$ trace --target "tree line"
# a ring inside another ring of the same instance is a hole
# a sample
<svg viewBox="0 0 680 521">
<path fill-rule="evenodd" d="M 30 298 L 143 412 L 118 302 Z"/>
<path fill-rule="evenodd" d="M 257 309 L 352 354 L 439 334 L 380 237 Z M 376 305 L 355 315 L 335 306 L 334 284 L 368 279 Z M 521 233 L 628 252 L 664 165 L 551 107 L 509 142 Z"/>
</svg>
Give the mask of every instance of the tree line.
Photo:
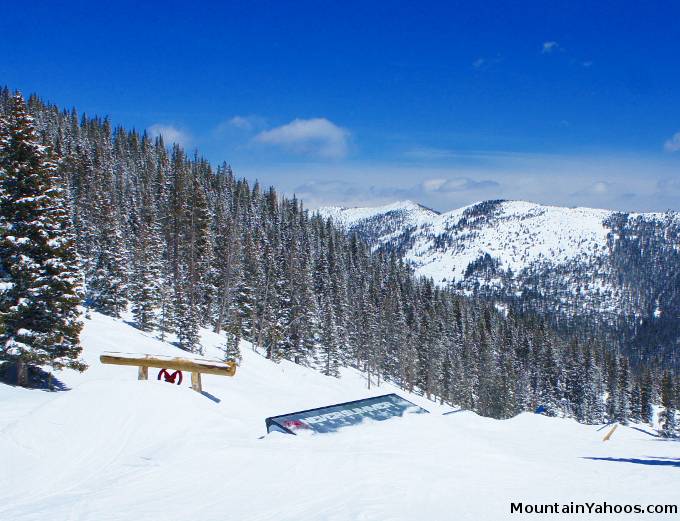
<svg viewBox="0 0 680 521">
<path fill-rule="evenodd" d="M 227 163 L 215 168 L 197 153 L 189 155 L 177 144 L 167 147 L 162 138 L 110 126 L 109 120 L 61 110 L 33 96 L 27 100 L 0 89 L 0 113 L 3 117 L 0 156 L 0 211 L 3 296 L 0 305 L 2 360 L 16 362 L 79 367 L 77 337 L 80 325 L 74 315 L 74 304 L 115 317 L 130 311 L 137 327 L 173 342 L 186 351 L 201 353 L 200 328 L 207 327 L 225 335 L 225 358 L 240 359 L 239 342 L 244 338 L 265 349 L 266 356 L 275 361 L 286 359 L 337 377 L 344 365 L 364 371 L 370 386 L 386 379 L 410 390 L 499 419 L 539 408 L 547 414 L 569 416 L 586 423 L 652 421 L 653 405 L 664 402 L 663 432 L 670 437 L 676 432 L 677 378 L 654 367 L 631 371 L 626 357 L 611 352 L 596 341 L 558 335 L 538 318 L 495 307 L 493 302 L 468 298 L 437 286 L 430 280 L 416 277 L 396 253 L 375 252 L 365 243 L 304 208 L 300 200 L 236 177 Z M 35 293 L 31 285 L 45 284 L 39 272 L 30 283 L 20 283 L 25 248 L 36 258 L 36 273 L 45 265 L 58 273 L 51 318 L 60 318 L 40 342 L 25 334 L 47 323 L 40 308 L 48 293 Z M 55 221 L 47 235 L 34 229 L 33 211 Z M 42 200 L 40 207 L 16 213 L 28 196 Z M 19 143 L 37 158 L 28 162 L 15 151 Z M 28 294 L 37 304 L 33 307 L 16 307 Z M 17 181 L 33 188 L 17 192 Z M 48 191 L 54 198 L 40 199 Z"/>
</svg>

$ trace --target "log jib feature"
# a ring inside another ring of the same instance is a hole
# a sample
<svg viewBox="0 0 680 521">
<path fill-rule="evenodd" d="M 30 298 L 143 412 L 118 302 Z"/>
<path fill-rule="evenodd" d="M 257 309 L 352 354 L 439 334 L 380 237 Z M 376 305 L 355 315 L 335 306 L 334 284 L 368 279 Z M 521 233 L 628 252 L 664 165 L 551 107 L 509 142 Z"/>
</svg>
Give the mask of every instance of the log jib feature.
<svg viewBox="0 0 680 521">
<path fill-rule="evenodd" d="M 162 368 L 227 376 L 234 376 L 236 369 L 236 364 L 232 362 L 220 362 L 211 360 L 195 359 L 147 355 L 130 355 L 123 353 L 105 353 L 100 356 L 101 363 L 106 364 L 121 365 L 130 366 Z"/>
<path fill-rule="evenodd" d="M 202 393 L 201 373 L 225 376 L 234 376 L 236 371 L 236 364 L 232 362 L 222 362 L 210 360 L 150 355 L 144 355 L 121 353 L 105 353 L 100 356 L 100 363 L 107 364 L 138 367 L 138 379 L 143 380 L 148 379 L 148 367 L 186 371 L 192 373 L 191 383 L 194 390 Z"/>
</svg>

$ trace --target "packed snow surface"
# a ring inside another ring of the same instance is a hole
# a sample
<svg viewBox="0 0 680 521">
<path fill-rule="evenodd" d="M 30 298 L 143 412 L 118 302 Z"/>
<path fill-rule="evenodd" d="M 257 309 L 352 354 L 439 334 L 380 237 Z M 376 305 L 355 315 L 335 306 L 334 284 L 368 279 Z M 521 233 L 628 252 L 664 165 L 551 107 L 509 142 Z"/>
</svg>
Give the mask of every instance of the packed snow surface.
<svg viewBox="0 0 680 521">
<path fill-rule="evenodd" d="M 569 420 L 526 414 L 502 422 L 440 405 L 385 385 L 368 390 L 363 375 L 347 369 L 338 380 L 290 363 L 273 364 L 244 343 L 244 360 L 233 378 L 203 375 L 204 394 L 193 392 L 186 377 L 181 387 L 157 381 L 152 370 L 149 381 L 137 381 L 136 367 L 101 365 L 97 357 L 106 350 L 187 357 L 187 353 L 140 332 L 125 322 L 94 314 L 83 331 L 84 355 L 91 368 L 82 375 L 65 370 L 56 376 L 71 389 L 54 393 L 0 385 L 0 520 L 110 521 L 339 520 L 493 520 L 524 517 L 510 512 L 510 502 L 530 504 L 605 501 L 611 504 L 680 504 L 680 443 L 657 438 L 636 428 L 620 427 L 606 444 L 602 427 L 581 425 Z M 394 391 L 432 412 L 345 428 L 334 434 L 297 436 L 278 434 L 265 435 L 265 417 Z M 204 331 L 205 358 L 216 357 L 223 337 Z M 640 519 L 677 519 L 677 515 L 640 515 Z"/>
</svg>

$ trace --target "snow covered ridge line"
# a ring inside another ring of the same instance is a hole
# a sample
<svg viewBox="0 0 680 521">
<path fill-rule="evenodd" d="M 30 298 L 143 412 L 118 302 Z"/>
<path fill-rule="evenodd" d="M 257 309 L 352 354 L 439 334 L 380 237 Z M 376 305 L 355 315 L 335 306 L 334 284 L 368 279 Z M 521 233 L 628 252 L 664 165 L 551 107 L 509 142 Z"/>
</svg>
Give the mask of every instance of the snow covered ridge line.
<svg viewBox="0 0 680 521">
<path fill-rule="evenodd" d="M 412 221 L 421 220 L 423 224 L 434 224 L 476 214 L 490 207 L 494 207 L 507 216 L 527 217 L 544 213 L 569 215 L 574 222 L 582 221 L 594 217 L 600 221 L 614 214 L 625 214 L 635 218 L 641 218 L 647 220 L 664 221 L 669 219 L 676 220 L 680 219 L 680 214 L 674 211 L 662 212 L 620 212 L 612 210 L 583 207 L 564 207 L 548 205 L 518 200 L 495 200 L 481 201 L 456 209 L 444 212 L 440 212 L 409 200 L 405 200 L 374 207 L 321 207 L 315 211 L 324 217 L 333 219 L 336 223 L 351 227 L 362 221 L 395 212 L 407 213 Z"/>
<path fill-rule="evenodd" d="M 335 224 L 345 227 L 350 227 L 354 226 L 359 222 L 369 220 L 381 216 L 389 215 L 393 218 L 401 216 L 405 219 L 405 224 L 414 225 L 427 222 L 434 217 L 441 214 L 437 211 L 411 201 L 407 200 L 376 207 L 326 207 L 316 210 L 323 218 L 331 218 Z"/>
<path fill-rule="evenodd" d="M 427 210 L 409 200 L 375 208 L 320 208 L 319 214 L 341 224 L 349 232 L 356 232 L 376 248 L 386 246 L 401 253 L 414 267 L 418 275 L 429 277 L 441 285 L 463 282 L 480 269 L 488 270 L 493 260 L 493 270 L 515 274 L 536 266 L 561 267 L 576 263 L 588 269 L 610 255 L 612 244 L 621 238 L 615 227 L 627 223 L 651 223 L 663 229 L 673 226 L 680 226 L 680 216 L 677 212 L 624 214 L 608 210 L 585 208 L 567 208 L 543 205 L 522 201 L 493 200 L 481 202 L 440 214 Z M 493 277 L 478 281 L 484 286 L 496 284 Z M 609 280 L 596 281 L 592 284 L 602 284 L 608 290 Z"/>
</svg>

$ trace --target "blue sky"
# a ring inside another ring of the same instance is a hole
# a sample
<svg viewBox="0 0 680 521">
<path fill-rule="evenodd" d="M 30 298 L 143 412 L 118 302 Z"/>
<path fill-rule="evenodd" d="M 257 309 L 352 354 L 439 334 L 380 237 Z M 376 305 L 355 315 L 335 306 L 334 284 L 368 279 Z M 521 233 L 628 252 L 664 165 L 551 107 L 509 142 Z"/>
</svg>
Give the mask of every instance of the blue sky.
<svg viewBox="0 0 680 521">
<path fill-rule="evenodd" d="M 443 211 L 486 198 L 521 198 L 549 204 L 592 206 L 629 210 L 680 210 L 680 6 L 675 2 L 347 2 L 110 2 L 31 2 L 4 3 L 0 27 L 5 49 L 0 55 L 0 83 L 91 114 L 108 115 L 113 123 L 162 134 L 204 154 L 215 164 L 227 160 L 237 173 L 301 196 L 310 207 L 327 204 L 364 205 L 409 198 Z"/>
</svg>

